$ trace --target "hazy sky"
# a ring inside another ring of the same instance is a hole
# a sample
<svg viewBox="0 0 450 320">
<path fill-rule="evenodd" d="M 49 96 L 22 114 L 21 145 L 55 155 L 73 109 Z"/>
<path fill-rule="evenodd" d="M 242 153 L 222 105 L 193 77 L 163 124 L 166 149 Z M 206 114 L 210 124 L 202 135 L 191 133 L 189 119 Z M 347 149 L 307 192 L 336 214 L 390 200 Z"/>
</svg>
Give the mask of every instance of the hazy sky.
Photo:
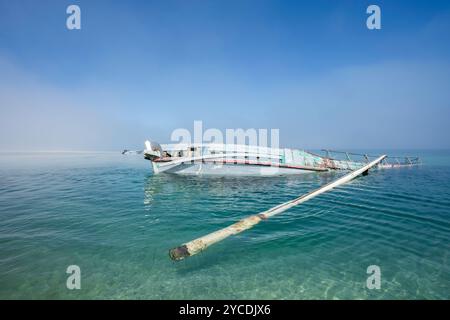
<svg viewBox="0 0 450 320">
<path fill-rule="evenodd" d="M 120 150 L 124 148 L 142 148 L 145 139 L 152 138 L 162 143 L 169 141 L 171 132 L 177 128 L 192 129 L 194 120 L 203 120 L 204 128 L 280 128 L 281 145 L 288 147 L 321 148 L 450 148 L 450 1 L 267 1 L 263 0 L 153 1 L 20 1 L 0 0 L 0 150 Z M 366 7 L 375 3 L 381 7 L 382 30 L 368 30 L 366 26 Z M 75 3 L 81 7 L 81 30 L 67 30 L 66 25 L 66 7 Z"/>
</svg>

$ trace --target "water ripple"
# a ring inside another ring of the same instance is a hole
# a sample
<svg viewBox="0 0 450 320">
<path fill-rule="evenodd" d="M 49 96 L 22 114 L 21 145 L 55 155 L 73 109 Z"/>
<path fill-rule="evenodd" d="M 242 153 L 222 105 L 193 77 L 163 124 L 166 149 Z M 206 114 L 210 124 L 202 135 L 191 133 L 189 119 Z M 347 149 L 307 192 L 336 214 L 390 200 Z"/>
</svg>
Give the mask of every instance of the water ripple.
<svg viewBox="0 0 450 320">
<path fill-rule="evenodd" d="M 166 254 L 169 248 L 229 225 L 246 216 L 260 212 L 305 193 L 338 177 L 341 173 L 312 174 L 299 177 L 249 178 L 201 177 L 182 177 L 167 175 L 151 175 L 148 163 L 139 158 L 125 157 L 108 154 L 75 155 L 0 158 L 0 298 L 72 298 L 235 299 L 392 299 L 449 298 L 450 188 L 450 167 L 431 165 L 409 170 L 378 170 L 261 223 L 256 227 L 212 247 L 203 253 L 180 263 L 172 263 Z M 65 268 L 71 264 L 79 264 L 86 276 L 82 292 L 77 296 L 65 289 Z M 378 264 L 383 271 L 383 288 L 375 293 L 364 289 L 367 265 Z"/>
</svg>

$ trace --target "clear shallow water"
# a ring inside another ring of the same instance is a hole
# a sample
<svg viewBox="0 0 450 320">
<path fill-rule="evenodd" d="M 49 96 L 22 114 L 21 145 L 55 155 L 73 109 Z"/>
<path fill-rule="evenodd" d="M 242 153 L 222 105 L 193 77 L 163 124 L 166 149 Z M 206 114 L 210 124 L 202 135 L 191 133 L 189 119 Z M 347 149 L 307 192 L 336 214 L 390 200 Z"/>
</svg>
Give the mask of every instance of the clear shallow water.
<svg viewBox="0 0 450 320">
<path fill-rule="evenodd" d="M 450 299 L 450 152 L 421 152 L 425 165 L 418 168 L 377 171 L 275 217 L 240 235 L 219 243 L 200 255 L 175 263 L 167 257 L 170 248 L 230 224 L 245 216 L 256 213 L 293 198 L 335 178 L 336 174 L 314 174 L 298 177 L 256 178 L 217 178 L 152 175 L 149 164 L 139 156 L 123 156 L 119 154 L 0 154 L 0 298 L 61 299 L 272 299 Z M 66 267 L 73 264 L 80 265 L 82 290 L 66 290 Z M 367 267 L 374 264 L 380 266 L 382 275 L 381 290 L 366 289 Z"/>
</svg>

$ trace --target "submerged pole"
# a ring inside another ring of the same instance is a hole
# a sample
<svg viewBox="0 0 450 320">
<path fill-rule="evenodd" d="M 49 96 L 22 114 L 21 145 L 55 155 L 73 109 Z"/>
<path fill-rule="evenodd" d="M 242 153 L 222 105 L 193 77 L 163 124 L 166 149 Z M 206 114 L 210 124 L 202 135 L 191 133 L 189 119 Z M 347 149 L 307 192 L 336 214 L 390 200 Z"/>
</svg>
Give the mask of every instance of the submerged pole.
<svg viewBox="0 0 450 320">
<path fill-rule="evenodd" d="M 318 195 L 330 190 L 347 182 L 362 174 L 366 175 L 369 169 L 378 164 L 387 156 L 383 155 L 359 169 L 353 171 L 345 175 L 338 179 L 310 192 L 292 200 L 279 205 L 261 213 L 247 217 L 229 226 L 209 234 L 186 243 L 169 251 L 169 254 L 172 260 L 181 260 L 185 258 L 196 254 L 204 250 L 208 247 L 230 236 L 243 232 L 243 231 L 251 228 L 260 222 L 285 211 L 290 208 L 307 201 Z"/>
</svg>

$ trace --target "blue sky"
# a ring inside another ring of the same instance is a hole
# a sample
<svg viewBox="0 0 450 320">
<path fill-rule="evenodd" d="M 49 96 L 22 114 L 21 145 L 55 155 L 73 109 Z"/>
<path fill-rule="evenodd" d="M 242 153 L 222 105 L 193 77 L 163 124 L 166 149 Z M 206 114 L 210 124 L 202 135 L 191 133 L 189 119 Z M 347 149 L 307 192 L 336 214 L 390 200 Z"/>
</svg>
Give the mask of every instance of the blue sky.
<svg viewBox="0 0 450 320">
<path fill-rule="evenodd" d="M 177 128 L 192 129 L 194 120 L 203 120 L 204 128 L 279 128 L 282 146 L 310 148 L 450 149 L 450 1 L 266 1 L 262 0 L 200 1 L 20 1 L 0 0 L 0 150 L 120 150 L 124 148 L 141 148 L 146 138 L 168 143 L 172 131 Z M 371 4 L 380 5 L 382 15 L 382 30 L 366 29 L 366 7 Z M 67 30 L 66 25 L 66 7 L 75 3 L 81 7 L 81 30 Z"/>
</svg>

